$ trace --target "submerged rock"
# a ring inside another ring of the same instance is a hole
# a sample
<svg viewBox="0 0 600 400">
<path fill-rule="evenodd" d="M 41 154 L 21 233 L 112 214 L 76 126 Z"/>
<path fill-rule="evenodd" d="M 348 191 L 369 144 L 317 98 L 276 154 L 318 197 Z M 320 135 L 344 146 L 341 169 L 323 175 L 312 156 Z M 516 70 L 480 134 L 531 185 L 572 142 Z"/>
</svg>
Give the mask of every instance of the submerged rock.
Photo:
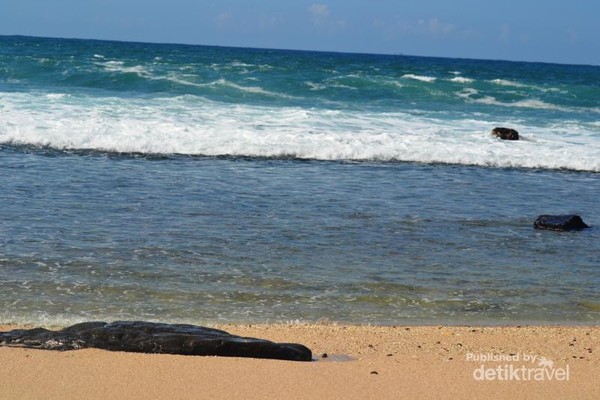
<svg viewBox="0 0 600 400">
<path fill-rule="evenodd" d="M 514 129 L 502 127 L 497 127 L 493 129 L 491 133 L 492 135 L 504 140 L 519 140 L 519 133 Z"/>
<path fill-rule="evenodd" d="M 539 229 L 543 229 L 559 231 L 565 231 L 580 230 L 590 227 L 584 223 L 580 216 L 576 215 L 539 215 L 534 222 L 534 228 Z"/>
<path fill-rule="evenodd" d="M 267 340 L 235 336 L 221 330 L 191 325 L 154 323 L 139 321 L 118 321 L 113 323 L 99 322 L 80 323 L 55 332 L 42 328 L 13 330 L 8 332 L 0 332 L 0 345 L 18 347 L 54 350 L 73 350 L 85 348 L 95 348 L 114 351 L 210 356 L 246 357 L 300 361 L 312 361 L 311 350 L 300 344 L 276 343 Z"/>
</svg>

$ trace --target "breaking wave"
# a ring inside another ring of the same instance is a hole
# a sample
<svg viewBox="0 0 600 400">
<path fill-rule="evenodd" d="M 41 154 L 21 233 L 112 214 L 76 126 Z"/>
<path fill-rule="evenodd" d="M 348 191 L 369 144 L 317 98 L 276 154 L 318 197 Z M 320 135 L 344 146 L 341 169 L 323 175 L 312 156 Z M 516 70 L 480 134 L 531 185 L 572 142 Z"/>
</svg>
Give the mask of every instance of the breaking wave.
<svg viewBox="0 0 600 400">
<path fill-rule="evenodd" d="M 411 74 L 406 74 L 401 77 L 404 79 L 408 79 L 431 83 L 436 81 L 437 79 L 436 77 Z"/>
<path fill-rule="evenodd" d="M 498 141 L 490 136 L 490 130 L 501 122 L 472 119 L 442 119 L 404 112 L 351 111 L 225 104 L 193 96 L 143 99 L 103 98 L 77 100 L 64 94 L 0 93 L 4 107 L 1 111 L 4 123 L 0 128 L 0 144 L 43 146 L 66 150 L 91 150 L 124 153 L 201 155 L 206 156 L 290 157 L 315 160 L 397 161 L 475 165 L 495 167 L 514 167 L 600 171 L 600 139 L 592 126 L 569 125 L 564 127 L 524 126 L 513 124 L 527 140 L 511 143 Z"/>
</svg>

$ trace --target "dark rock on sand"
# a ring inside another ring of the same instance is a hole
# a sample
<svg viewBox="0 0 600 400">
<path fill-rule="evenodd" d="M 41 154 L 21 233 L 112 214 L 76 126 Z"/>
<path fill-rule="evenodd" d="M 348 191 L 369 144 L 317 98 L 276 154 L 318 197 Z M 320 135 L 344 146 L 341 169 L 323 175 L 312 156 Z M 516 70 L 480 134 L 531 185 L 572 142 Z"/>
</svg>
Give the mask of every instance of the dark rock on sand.
<svg viewBox="0 0 600 400">
<path fill-rule="evenodd" d="M 543 229 L 559 231 L 565 231 L 580 230 L 590 227 L 584 223 L 580 216 L 576 215 L 540 215 L 534 222 L 534 228 L 539 229 Z"/>
<path fill-rule="evenodd" d="M 0 345 L 5 346 L 55 350 L 74 350 L 84 348 L 95 348 L 114 351 L 127 351 L 131 352 L 210 356 L 246 357 L 300 361 L 312 361 L 312 351 L 301 344 L 276 343 L 261 339 L 240 337 L 220 330 L 190 325 L 153 323 L 140 321 L 119 321 L 114 323 L 92 322 L 77 324 L 58 331 L 53 331 L 42 328 L 13 330 L 8 332 L 0 332 Z"/>
<path fill-rule="evenodd" d="M 509 128 L 501 127 L 497 127 L 493 129 L 491 133 L 492 135 L 504 140 L 519 140 L 519 134 L 516 130 Z"/>
</svg>

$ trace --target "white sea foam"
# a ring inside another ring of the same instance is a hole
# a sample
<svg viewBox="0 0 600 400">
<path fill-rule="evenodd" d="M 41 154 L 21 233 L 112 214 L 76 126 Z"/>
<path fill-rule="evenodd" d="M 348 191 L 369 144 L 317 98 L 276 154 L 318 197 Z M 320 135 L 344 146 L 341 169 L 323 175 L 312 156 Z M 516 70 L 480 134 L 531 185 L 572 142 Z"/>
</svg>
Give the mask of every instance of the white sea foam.
<svg viewBox="0 0 600 400">
<path fill-rule="evenodd" d="M 309 87 L 311 91 L 317 91 L 326 89 L 328 87 L 325 85 L 321 84 L 308 81 L 309 82 L 305 82 L 305 85 Z"/>
<path fill-rule="evenodd" d="M 111 60 L 112 61 L 101 62 L 97 62 L 96 65 L 102 66 L 106 71 L 116 73 L 121 73 L 126 74 L 131 73 L 136 74 L 142 77 L 150 77 L 152 76 L 149 70 L 145 67 L 141 65 L 129 66 L 125 66 L 124 62 Z"/>
<path fill-rule="evenodd" d="M 404 86 L 404 85 L 397 81 L 393 80 L 394 81 L 390 81 L 386 82 L 386 84 L 395 88 L 403 88 Z"/>
<path fill-rule="evenodd" d="M 68 95 L 64 93 L 50 93 L 45 96 L 49 99 L 55 100 L 56 99 L 61 99 L 65 97 L 68 97 Z"/>
<path fill-rule="evenodd" d="M 496 79 L 488 81 L 489 82 L 501 86 L 517 88 L 525 88 L 538 91 L 545 93 L 551 92 L 558 93 L 566 94 L 569 92 L 560 88 L 526 84 L 515 81 L 508 80 L 504 79 Z"/>
<path fill-rule="evenodd" d="M 551 110 L 567 112 L 586 113 L 596 113 L 600 110 L 592 108 L 588 108 L 566 107 L 553 104 L 535 98 L 527 99 L 511 102 L 502 102 L 491 96 L 474 97 L 480 93 L 475 89 L 471 88 L 465 88 L 465 89 L 455 93 L 455 95 L 466 100 L 468 102 L 490 105 L 505 107 L 527 108 L 545 110 Z"/>
<path fill-rule="evenodd" d="M 174 73 L 170 73 L 164 77 L 158 77 L 153 79 L 160 80 L 166 80 L 180 85 L 201 88 L 205 88 L 211 86 L 213 86 L 217 83 L 213 82 L 205 83 L 200 83 L 194 82 L 190 80 L 185 79 L 189 74 L 185 74 L 179 75 Z M 190 75 L 190 77 L 195 77 L 195 75 Z"/>
<path fill-rule="evenodd" d="M 198 83 L 185 78 L 196 78 L 195 74 L 179 74 L 171 72 L 166 75 L 155 75 L 147 68 L 141 65 L 131 66 L 125 66 L 123 61 L 108 61 L 106 62 L 100 62 L 95 64 L 102 66 L 106 71 L 116 73 L 133 73 L 146 79 L 158 81 L 165 80 L 181 85 L 199 88 L 216 87 L 228 87 L 242 92 L 254 94 L 259 94 L 267 96 L 291 99 L 294 97 L 287 95 L 269 91 L 257 86 L 243 86 L 222 78 L 209 82 Z"/>
<path fill-rule="evenodd" d="M 564 107 L 545 102 L 541 100 L 537 99 L 529 99 L 512 102 L 501 102 L 491 96 L 487 96 L 473 101 L 478 103 L 494 105 L 505 107 L 529 108 L 534 109 L 553 110 L 557 111 L 570 112 L 588 112 L 588 109 L 577 109 L 568 107 Z"/>
<path fill-rule="evenodd" d="M 357 112 L 287 107 L 265 107 L 219 103 L 192 96 L 146 99 L 98 98 L 75 101 L 71 98 L 49 98 L 45 95 L 32 93 L 0 93 L 0 116 L 4 122 L 0 127 L 0 143 L 50 146 L 60 149 L 92 149 L 101 151 L 182 154 L 215 156 L 222 155 L 272 157 L 290 156 L 309 159 L 332 160 L 352 160 L 409 161 L 429 163 L 448 163 L 508 167 L 557 168 L 600 172 L 600 131 L 592 124 L 581 126 L 575 123 L 564 126 L 524 126 L 514 121 L 510 125 L 518 129 L 527 141 L 505 142 L 494 139 L 489 133 L 492 127 L 508 121 L 489 121 L 474 119 L 447 120 L 398 112 Z"/>
<path fill-rule="evenodd" d="M 224 79 L 220 79 L 214 83 L 218 85 L 224 86 L 238 90 L 242 92 L 250 93 L 255 94 L 259 94 L 276 97 L 282 97 L 289 98 L 292 96 L 285 95 L 280 93 L 272 92 L 256 86 L 243 86 Z"/>
<path fill-rule="evenodd" d="M 533 108 L 538 109 L 542 109 L 562 111 L 573 111 L 572 108 L 563 107 L 545 102 L 541 100 L 537 99 L 528 99 L 524 100 L 518 101 L 511 103 L 502 103 L 505 105 L 516 107 Z"/>
<path fill-rule="evenodd" d="M 494 79 L 489 82 L 502 86 L 522 87 L 526 87 L 527 85 L 518 82 L 502 79 Z"/>
<path fill-rule="evenodd" d="M 404 79 L 409 79 L 416 80 L 424 82 L 427 82 L 431 83 L 436 81 L 437 79 L 436 77 L 426 76 L 411 74 L 406 74 L 401 77 Z"/>
<path fill-rule="evenodd" d="M 471 102 L 475 102 L 475 99 L 472 98 L 472 96 L 476 96 L 479 92 L 476 89 L 472 88 L 466 88 L 462 90 L 454 93 L 457 97 L 464 99 L 466 101 Z"/>
<path fill-rule="evenodd" d="M 457 76 L 455 77 L 450 79 L 450 81 L 458 83 L 471 83 L 475 81 L 472 79 L 459 76 Z"/>
</svg>

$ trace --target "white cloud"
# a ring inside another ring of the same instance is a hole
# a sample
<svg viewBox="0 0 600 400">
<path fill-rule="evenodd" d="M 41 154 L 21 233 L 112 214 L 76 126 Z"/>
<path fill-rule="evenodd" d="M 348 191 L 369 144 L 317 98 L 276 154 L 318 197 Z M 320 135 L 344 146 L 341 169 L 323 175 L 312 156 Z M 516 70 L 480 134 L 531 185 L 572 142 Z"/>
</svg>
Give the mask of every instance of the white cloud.
<svg viewBox="0 0 600 400">
<path fill-rule="evenodd" d="M 284 23 L 285 19 L 282 15 L 276 14 L 264 14 L 260 16 L 258 24 L 261 30 L 271 30 L 280 26 Z"/>
<path fill-rule="evenodd" d="M 431 34 L 437 35 L 441 34 L 442 35 L 447 35 L 453 33 L 456 29 L 456 25 L 449 23 L 444 23 L 440 21 L 436 18 L 429 19 L 429 30 Z"/>
<path fill-rule="evenodd" d="M 329 16 L 329 6 L 326 4 L 313 4 L 307 9 L 311 17 L 312 22 L 316 25 L 323 23 Z"/>
<path fill-rule="evenodd" d="M 437 17 L 422 18 L 417 20 L 408 20 L 400 17 L 396 17 L 391 19 L 378 19 L 373 21 L 371 25 L 373 29 L 379 32 L 386 41 L 409 37 L 419 37 L 423 39 L 438 41 L 464 41 L 481 40 L 481 34 L 475 29 L 468 27 L 462 27 L 450 21 L 443 20 Z"/>
<path fill-rule="evenodd" d="M 227 11 L 220 13 L 216 18 L 216 23 L 218 27 L 222 29 L 226 27 L 232 22 L 233 17 L 231 13 L 232 12 Z"/>
<path fill-rule="evenodd" d="M 418 21 L 419 28 L 426 30 L 430 34 L 434 36 L 445 36 L 454 33 L 456 30 L 456 26 L 453 24 L 440 21 L 438 18 L 434 17 L 427 20 L 422 19 Z"/>
</svg>

